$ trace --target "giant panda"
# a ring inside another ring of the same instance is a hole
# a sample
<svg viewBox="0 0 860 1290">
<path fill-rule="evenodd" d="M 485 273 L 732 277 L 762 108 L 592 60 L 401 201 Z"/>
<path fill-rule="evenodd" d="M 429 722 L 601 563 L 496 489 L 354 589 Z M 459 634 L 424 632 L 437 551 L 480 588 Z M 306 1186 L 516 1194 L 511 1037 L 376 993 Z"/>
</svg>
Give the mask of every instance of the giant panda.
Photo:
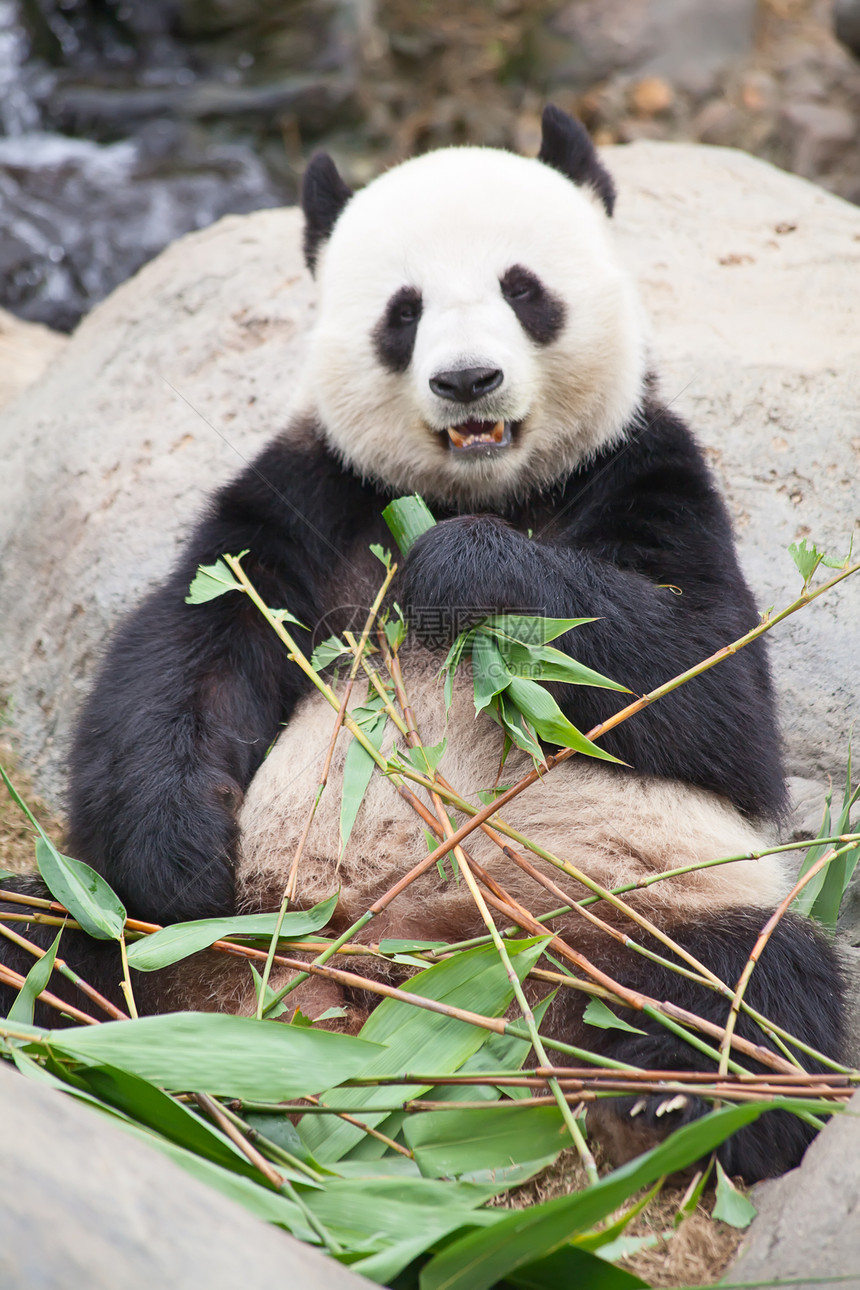
<svg viewBox="0 0 860 1290">
<path fill-rule="evenodd" d="M 197 566 L 247 549 L 243 567 L 269 605 L 288 608 L 317 639 L 361 622 L 381 579 L 370 544 L 392 545 L 381 511 L 393 497 L 417 491 L 438 520 L 403 559 L 392 592 L 411 626 L 406 648 L 409 690 L 425 743 L 449 739 L 441 770 L 467 796 L 496 782 L 503 736 L 492 720 L 475 717 L 467 665 L 459 670 L 449 714 L 437 673 L 454 631 L 496 611 L 594 619 L 555 643 L 587 665 L 642 695 L 751 629 L 758 617 L 737 560 L 725 507 L 691 432 L 660 400 L 637 292 L 611 243 L 614 185 L 580 123 L 548 106 L 537 159 L 481 147 L 447 148 L 401 163 L 353 194 L 325 153 L 311 159 L 303 185 L 306 260 L 320 293 L 303 383 L 287 426 L 246 470 L 215 495 L 170 576 L 117 632 L 79 721 L 70 761 L 70 851 L 103 873 L 137 917 L 165 922 L 277 908 L 331 734 L 332 716 L 247 597 L 231 595 L 191 607 L 184 600 Z M 622 765 L 576 756 L 546 775 L 505 810 L 507 822 L 611 888 L 711 857 L 759 852 L 786 808 L 774 694 L 761 640 L 618 727 L 600 742 Z M 374 776 L 343 857 L 337 820 L 346 740 L 342 737 L 299 869 L 298 903 L 308 905 L 340 889 L 334 928 L 343 929 L 425 853 L 424 825 L 382 776 Z M 630 894 L 630 901 L 733 987 L 765 920 L 791 885 L 778 859 L 767 857 L 700 871 Z M 844 994 L 833 952 L 808 921 L 789 914 L 779 924 L 749 985 L 749 1001 L 817 1049 L 840 1054 Z M 725 1023 L 727 1002 L 571 915 L 552 924 L 583 954 L 631 987 Z M 391 935 L 459 941 L 485 930 L 468 890 L 432 868 L 366 930 L 369 942 Z M 707 1065 L 699 1053 L 645 1018 L 636 1033 L 585 1026 L 580 995 L 568 989 L 551 1006 L 547 1031 L 611 1057 L 651 1068 L 686 1069 Z M 252 1010 L 254 985 L 246 968 L 209 957 L 142 980 L 140 1002 L 147 1011 L 187 1006 Z M 800 1120 L 776 1111 L 744 1130 L 721 1149 L 724 1166 L 753 1180 L 796 1164 L 812 1131 Z M 693 1099 L 669 1109 L 660 1098 L 603 1102 L 597 1127 L 621 1158 L 707 1108 Z M 470 853 L 527 908 L 543 913 L 559 905 L 478 832 L 469 837 Z M 616 711 L 620 697 L 605 689 L 559 685 L 555 695 L 572 722 L 585 731 Z M 323 1002 L 346 1002 L 355 1027 L 367 1000 L 310 980 L 302 1007 L 317 1016 Z M 513 750 L 504 771 L 509 782 L 529 768 L 527 754 Z M 766 1042 L 744 1017 L 737 1033 Z M 554 871 L 550 875 L 578 898 L 577 885 Z"/>
</svg>

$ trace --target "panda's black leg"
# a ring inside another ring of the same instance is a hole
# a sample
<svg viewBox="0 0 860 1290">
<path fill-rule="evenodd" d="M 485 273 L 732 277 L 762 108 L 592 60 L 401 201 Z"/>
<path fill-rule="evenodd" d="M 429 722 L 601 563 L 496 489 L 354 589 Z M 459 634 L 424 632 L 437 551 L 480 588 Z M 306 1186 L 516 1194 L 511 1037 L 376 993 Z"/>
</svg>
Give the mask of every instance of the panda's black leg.
<svg viewBox="0 0 860 1290">
<path fill-rule="evenodd" d="M 77 930 L 65 928 L 61 936 L 58 954 L 79 976 L 118 1008 L 127 1011 L 120 985 L 122 970 L 117 942 L 98 941 Z M 46 987 L 50 993 L 99 1020 L 106 1020 L 106 1013 L 56 969 Z M 26 976 L 36 959 L 29 951 L 4 937 L 0 937 L 0 964 L 21 976 Z M 48 949 L 56 937 L 59 928 L 53 925 L 31 925 L 10 923 L 9 927 L 44 950 Z M 5 890 L 46 899 L 53 897 L 37 876 L 3 880 Z M 53 1007 L 37 1001 L 34 1013 L 34 1024 L 50 1028 L 79 1024 L 76 1020 L 65 1015 Z M 19 992 L 14 986 L 6 984 L 0 978 L 0 1017 L 6 1017 Z M 29 912 L 25 906 L 0 901 L 0 912 L 9 913 Z"/>
<path fill-rule="evenodd" d="M 789 914 L 778 923 L 751 977 L 745 997 L 764 1016 L 815 1049 L 836 1060 L 841 1059 L 844 1040 L 845 988 L 834 948 L 808 919 Z M 678 1127 L 711 1109 L 705 1099 L 667 1094 L 601 1100 L 589 1116 L 596 1135 L 603 1138 L 610 1154 L 618 1163 L 654 1145 Z M 798 1164 L 815 1131 L 809 1124 L 788 1112 L 774 1109 L 721 1145 L 717 1155 L 726 1171 L 750 1182 L 780 1174 Z M 722 910 L 707 922 L 667 928 L 675 940 L 734 988 L 769 912 L 757 909 Z M 713 1061 L 649 1017 L 626 1015 L 644 1034 L 586 1027 L 585 1046 L 607 1057 L 654 1070 L 713 1070 Z M 726 998 L 629 951 L 613 965 L 613 974 L 626 985 L 659 1000 L 668 1000 L 722 1026 L 730 1009 Z M 741 1012 L 735 1033 L 757 1044 L 772 1047 L 757 1024 Z M 738 1053 L 734 1054 L 747 1069 L 761 1071 L 766 1068 Z M 827 1069 L 798 1053 L 807 1070 Z"/>
</svg>

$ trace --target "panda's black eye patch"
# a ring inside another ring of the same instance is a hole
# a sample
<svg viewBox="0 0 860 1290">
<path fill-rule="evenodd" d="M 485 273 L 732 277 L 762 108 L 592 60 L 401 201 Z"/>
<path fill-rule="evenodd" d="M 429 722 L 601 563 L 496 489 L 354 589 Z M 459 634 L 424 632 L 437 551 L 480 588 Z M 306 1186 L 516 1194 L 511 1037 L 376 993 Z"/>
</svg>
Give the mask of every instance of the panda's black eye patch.
<svg viewBox="0 0 860 1290">
<path fill-rule="evenodd" d="M 547 345 L 557 338 L 563 328 L 566 316 L 565 307 L 561 300 L 546 288 L 537 275 L 520 265 L 515 265 L 506 271 L 500 281 L 502 295 L 514 312 L 526 333 L 538 344 Z"/>
<path fill-rule="evenodd" d="M 407 370 L 412 357 L 417 327 L 422 311 L 422 295 L 415 287 L 402 287 L 390 298 L 383 314 L 373 331 L 373 343 L 380 362 L 386 369 L 394 373 L 401 373 Z"/>
</svg>

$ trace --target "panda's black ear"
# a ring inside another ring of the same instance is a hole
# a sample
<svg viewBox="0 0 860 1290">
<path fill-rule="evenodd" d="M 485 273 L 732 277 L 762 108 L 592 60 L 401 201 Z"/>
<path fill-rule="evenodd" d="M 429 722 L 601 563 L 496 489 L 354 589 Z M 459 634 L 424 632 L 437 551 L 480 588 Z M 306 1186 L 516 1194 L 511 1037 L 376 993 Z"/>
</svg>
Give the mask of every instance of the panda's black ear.
<svg viewBox="0 0 860 1290">
<path fill-rule="evenodd" d="M 312 274 L 315 270 L 320 248 L 329 237 L 340 214 L 352 195 L 352 190 L 344 183 L 330 155 L 324 152 L 317 152 L 312 157 L 305 172 L 302 184 L 301 203 L 305 219 L 304 239 L 303 246 L 306 263 Z"/>
<path fill-rule="evenodd" d="M 542 140 L 538 159 L 561 173 L 578 185 L 590 186 L 600 198 L 607 212 L 611 216 L 614 208 L 616 192 L 613 180 L 600 161 L 593 143 L 584 126 L 559 108 L 550 104 L 545 107 L 542 116 Z"/>
</svg>

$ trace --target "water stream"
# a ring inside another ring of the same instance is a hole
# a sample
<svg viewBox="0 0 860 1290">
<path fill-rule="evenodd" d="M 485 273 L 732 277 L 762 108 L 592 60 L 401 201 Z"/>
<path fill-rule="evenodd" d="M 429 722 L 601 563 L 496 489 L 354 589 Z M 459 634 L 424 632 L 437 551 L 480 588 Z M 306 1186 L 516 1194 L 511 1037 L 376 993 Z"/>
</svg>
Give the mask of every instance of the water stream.
<svg viewBox="0 0 860 1290">
<path fill-rule="evenodd" d="M 176 237 L 224 215 L 294 201 L 296 155 L 307 140 L 350 114 L 355 82 L 356 37 L 347 0 L 93 0 L 0 0 L 0 304 L 25 318 L 70 331 L 88 309 Z"/>
</svg>

